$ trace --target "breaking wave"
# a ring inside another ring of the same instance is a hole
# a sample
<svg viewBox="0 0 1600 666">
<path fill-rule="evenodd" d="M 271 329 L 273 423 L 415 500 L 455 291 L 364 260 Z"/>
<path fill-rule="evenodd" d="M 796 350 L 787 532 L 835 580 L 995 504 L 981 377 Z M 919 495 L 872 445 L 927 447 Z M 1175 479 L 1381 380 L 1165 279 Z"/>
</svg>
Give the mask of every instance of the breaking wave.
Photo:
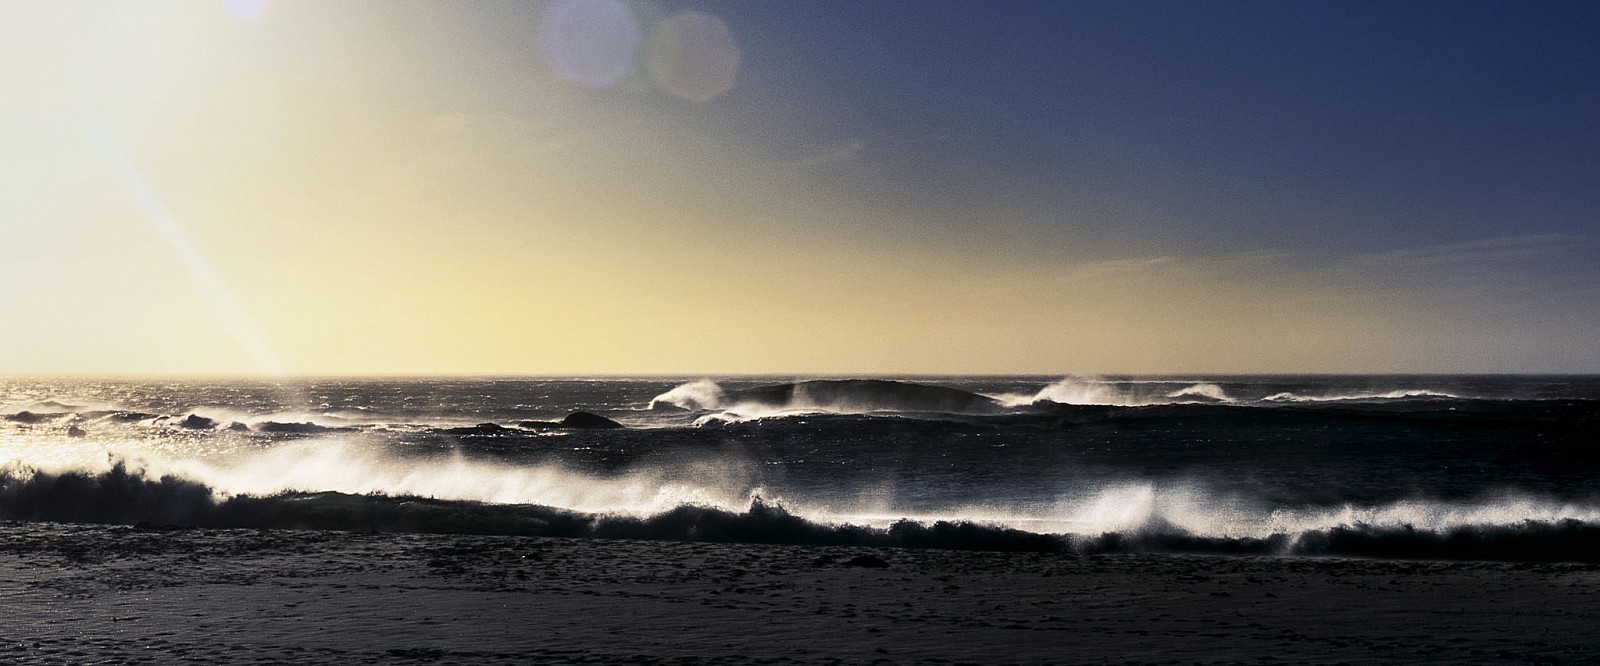
<svg viewBox="0 0 1600 666">
<path fill-rule="evenodd" d="M 454 465 L 457 475 L 428 481 L 405 469 L 333 489 L 314 490 L 311 481 L 326 460 L 305 459 L 279 477 L 246 482 L 200 466 L 162 471 L 147 462 L 112 457 L 99 469 L 38 470 L 14 464 L 0 470 L 0 519 L 11 520 L 225 528 L 313 529 L 796 544 L 1091 553 L 1130 552 L 1343 556 L 1520 561 L 1600 561 L 1600 506 L 1554 502 L 1528 497 L 1505 497 L 1467 502 L 1410 501 L 1383 505 L 1284 509 L 1218 520 L 1216 507 L 1199 506 L 1183 492 L 1168 496 L 1140 483 L 1109 489 L 1075 507 L 1073 516 L 1036 516 L 1031 523 L 1067 529 L 1028 529 L 1029 517 L 989 519 L 955 515 L 852 521 L 846 513 L 808 514 L 803 507 L 762 497 L 758 488 L 735 493 L 638 477 L 566 497 L 568 507 L 525 500 L 562 499 L 559 492 L 532 489 L 580 485 L 580 480 L 552 469 L 513 479 L 504 470 L 455 462 L 429 463 L 428 476 Z"/>
<path fill-rule="evenodd" d="M 1105 381 L 1074 376 L 1048 385 L 1034 393 L 1009 393 L 989 395 L 937 385 L 875 379 L 815 380 L 732 390 L 708 380 L 685 383 L 654 397 L 649 404 L 650 411 L 679 410 L 716 412 L 700 418 L 696 424 L 740 422 L 764 418 L 808 414 L 931 413 L 977 415 L 1038 412 L 1059 405 L 1131 407 L 1182 403 L 1219 404 L 1236 402 L 1219 384 L 1198 381 L 1176 389 L 1163 389 L 1160 385 Z"/>
<path fill-rule="evenodd" d="M 290 400 L 251 385 L 30 385 L 0 398 L 0 519 L 235 527 L 344 529 L 1099 552 L 1121 550 L 1599 561 L 1600 490 L 1591 449 L 1600 425 L 1600 380 L 1390 377 L 1001 378 L 922 383 L 881 379 L 819 380 L 761 384 L 751 380 L 487 381 L 329 382 Z M 620 415 L 624 422 L 609 421 L 585 409 Z"/>
<path fill-rule="evenodd" d="M 1231 403 L 1235 400 L 1218 384 L 1206 382 L 1194 382 L 1173 390 L 1167 390 L 1161 385 L 1186 384 L 1182 382 L 1143 382 L 1113 381 L 1077 376 L 1065 378 L 1050 384 L 1032 394 L 1007 394 L 998 397 L 1005 405 L 1019 407 L 1044 403 L 1130 407 L 1183 403 Z"/>
<path fill-rule="evenodd" d="M 1232 400 L 1219 385 L 1211 383 L 1196 384 L 1170 393 L 1166 397 L 1173 398 L 1201 398 L 1219 402 L 1231 402 Z"/>
<path fill-rule="evenodd" d="M 1262 390 L 1246 382 L 1190 380 L 1106 379 L 1089 376 L 1069 376 L 1032 390 L 967 389 L 928 383 L 878 379 L 809 380 L 757 386 L 725 385 L 708 379 L 679 384 L 646 401 L 610 405 L 600 413 L 628 413 L 622 417 L 628 426 L 643 427 L 726 424 L 815 414 L 1004 416 L 1057 414 L 1062 406 L 1137 408 L 1172 405 L 1265 407 L 1372 404 L 1436 404 L 1448 400 L 1505 401 L 1468 395 L 1461 392 L 1422 388 L 1317 392 L 1306 388 L 1283 386 Z M 106 403 L 69 398 L 7 402 L 0 419 L 23 424 L 82 425 L 101 422 L 145 425 L 176 429 L 246 431 L 271 434 L 306 435 L 377 430 L 420 432 L 479 426 L 486 422 L 515 425 L 532 418 L 553 418 L 549 410 L 490 409 L 486 410 L 372 409 L 364 406 L 281 409 L 207 402 L 171 409 L 132 408 Z M 480 415 L 487 410 L 498 417 Z"/>
<path fill-rule="evenodd" d="M 689 410 L 721 410 L 736 419 L 794 413 L 816 413 L 928 412 L 964 414 L 992 414 L 1004 411 L 1005 405 L 993 398 L 976 393 L 937 385 L 878 379 L 850 379 L 846 380 L 813 380 L 730 390 L 716 383 L 704 380 L 681 385 L 652 399 L 649 409 L 656 410 L 673 407 Z"/>
<path fill-rule="evenodd" d="M 1282 392 L 1267 396 L 1262 400 L 1268 402 L 1341 402 L 1386 401 L 1425 399 L 1465 399 L 1465 396 L 1439 391 L 1420 389 L 1407 389 L 1382 392 L 1350 393 L 1316 396 L 1307 396 L 1289 392 Z"/>
<path fill-rule="evenodd" d="M 649 404 L 648 409 L 655 410 L 674 408 L 693 410 L 705 410 L 721 408 L 725 403 L 725 392 L 719 384 L 709 380 L 700 380 L 683 384 L 654 397 Z"/>
</svg>

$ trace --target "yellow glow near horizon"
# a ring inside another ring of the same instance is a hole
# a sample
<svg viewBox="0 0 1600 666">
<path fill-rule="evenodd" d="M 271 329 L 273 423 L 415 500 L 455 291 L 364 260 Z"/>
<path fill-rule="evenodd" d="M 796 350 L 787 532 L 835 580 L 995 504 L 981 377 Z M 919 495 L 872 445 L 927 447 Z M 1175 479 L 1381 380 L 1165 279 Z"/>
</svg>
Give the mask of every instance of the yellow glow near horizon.
<svg viewBox="0 0 1600 666">
<path fill-rule="evenodd" d="M 1091 247 L 1068 257 L 952 219 L 941 234 L 920 231 L 909 213 L 866 193 L 821 193 L 797 176 L 799 168 L 681 121 L 685 105 L 711 103 L 750 72 L 738 71 L 740 48 L 717 18 L 696 12 L 648 19 L 625 46 L 656 63 L 624 72 L 592 53 L 568 75 L 523 63 L 547 55 L 489 50 L 422 30 L 447 23 L 452 4 L 416 4 L 408 16 L 385 3 L 205 1 L 181 3 L 9 2 L 0 11 L 0 232 L 0 373 L 258 373 L 267 357 L 290 373 L 381 373 L 1065 372 L 1380 368 L 1407 352 L 1371 342 L 1415 333 L 1434 323 L 1391 302 L 1351 300 L 1336 288 L 1243 269 L 1198 273 L 1192 262 L 1110 263 L 1076 274 L 1074 266 L 1123 257 Z M 131 167 L 120 169 L 84 132 L 85 123 L 103 126 Z M 127 168 L 179 225 L 152 225 Z M 652 26 L 664 26 L 676 43 L 650 43 Z"/>
</svg>

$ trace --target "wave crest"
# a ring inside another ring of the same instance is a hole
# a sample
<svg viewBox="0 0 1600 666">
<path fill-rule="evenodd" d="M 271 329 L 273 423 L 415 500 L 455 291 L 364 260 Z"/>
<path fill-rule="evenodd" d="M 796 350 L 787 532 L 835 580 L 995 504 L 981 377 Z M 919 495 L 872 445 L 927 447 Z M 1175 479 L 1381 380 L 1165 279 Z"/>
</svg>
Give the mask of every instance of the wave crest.
<svg viewBox="0 0 1600 666">
<path fill-rule="evenodd" d="M 1343 402 L 1388 401 L 1424 399 L 1464 399 L 1464 396 L 1446 392 L 1424 389 L 1398 389 L 1384 392 L 1350 393 L 1315 396 L 1302 395 L 1291 392 L 1281 392 L 1262 398 L 1266 402 Z"/>
<path fill-rule="evenodd" d="M 1170 398 L 1200 398 L 1220 402 L 1229 402 L 1233 401 L 1219 385 L 1212 383 L 1199 383 L 1177 390 L 1166 395 Z"/>
<path fill-rule="evenodd" d="M 216 528 L 322 529 L 759 543 L 1093 553 L 1116 552 L 1163 552 L 1348 556 L 1519 561 L 1600 561 L 1600 511 L 1592 507 L 1549 507 L 1531 512 L 1523 505 L 1460 507 L 1439 518 L 1439 507 L 1422 503 L 1341 514 L 1278 515 L 1278 529 L 1257 534 L 1208 533 L 1170 520 L 1164 512 L 1145 509 L 1155 497 L 1149 492 L 1122 492 L 1105 500 L 1112 523 L 1125 523 L 1110 532 L 1050 534 L 970 520 L 899 520 L 882 527 L 814 520 L 754 495 L 741 508 L 678 504 L 643 516 L 587 512 L 534 504 L 500 504 L 405 495 L 344 493 L 331 491 L 229 495 L 208 484 L 176 474 L 160 474 L 119 460 L 102 470 L 37 471 L 13 466 L 0 470 L 0 519 L 36 521 L 182 526 Z"/>
<path fill-rule="evenodd" d="M 708 380 L 699 380 L 680 385 L 664 393 L 657 395 L 649 402 L 648 410 L 659 410 L 665 407 L 673 407 L 695 411 L 702 410 L 716 409 L 724 403 L 725 391 L 718 383 Z"/>
<path fill-rule="evenodd" d="M 1007 394 L 997 398 L 1009 407 L 1020 407 L 1045 403 L 1104 406 L 1137 407 L 1188 402 L 1217 403 L 1230 403 L 1235 401 L 1219 384 L 1204 382 L 1192 383 L 1176 390 L 1162 391 L 1158 384 L 1149 384 L 1111 381 L 1085 376 L 1069 376 L 1044 387 L 1034 394 Z"/>
<path fill-rule="evenodd" d="M 658 396 L 649 403 L 652 410 L 664 405 L 693 410 L 720 410 L 741 418 L 749 418 L 782 414 L 823 412 L 853 414 L 880 412 L 920 412 L 966 414 L 991 414 L 1005 411 L 1002 403 L 988 396 L 949 387 L 881 379 L 850 379 L 846 380 L 812 380 L 731 390 L 709 381 L 700 381 L 684 384 Z"/>
</svg>

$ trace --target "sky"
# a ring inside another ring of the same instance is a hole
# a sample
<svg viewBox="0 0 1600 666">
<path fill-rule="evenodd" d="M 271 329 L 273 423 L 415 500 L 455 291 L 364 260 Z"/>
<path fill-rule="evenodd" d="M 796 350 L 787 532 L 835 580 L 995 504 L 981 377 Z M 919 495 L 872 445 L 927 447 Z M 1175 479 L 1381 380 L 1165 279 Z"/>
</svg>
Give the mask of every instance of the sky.
<svg viewBox="0 0 1600 666">
<path fill-rule="evenodd" d="M 1600 372 L 1600 39 L 1600 5 L 1587 2 L 728 2 L 312 0 L 0 0 L 0 374 L 728 374 Z"/>
</svg>

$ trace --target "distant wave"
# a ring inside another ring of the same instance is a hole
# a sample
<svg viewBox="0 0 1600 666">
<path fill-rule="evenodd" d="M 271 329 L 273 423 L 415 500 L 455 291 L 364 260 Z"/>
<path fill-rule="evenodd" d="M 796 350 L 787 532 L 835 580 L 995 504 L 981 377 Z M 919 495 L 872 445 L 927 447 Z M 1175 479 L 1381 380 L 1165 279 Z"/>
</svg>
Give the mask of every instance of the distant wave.
<svg viewBox="0 0 1600 666">
<path fill-rule="evenodd" d="M 1185 514 L 1149 509 L 1156 494 L 1136 488 L 1113 491 L 1091 507 L 1095 511 L 1110 509 L 1114 522 L 1096 524 L 1113 529 L 1060 532 L 1032 531 L 997 523 L 953 517 L 946 519 L 901 519 L 877 526 L 818 519 L 754 495 L 735 507 L 684 501 L 646 513 L 583 511 L 530 503 L 499 503 L 408 494 L 296 491 L 233 495 L 179 473 L 157 473 L 117 459 L 101 470 L 75 469 L 47 472 L 13 465 L 0 470 L 0 519 L 9 520 L 226 528 L 312 529 L 643 539 L 782 544 L 881 546 L 982 550 L 1096 553 L 1117 552 L 1308 555 L 1521 561 L 1600 561 L 1600 507 L 1511 498 L 1470 503 L 1403 502 L 1379 507 L 1349 507 L 1271 512 L 1250 529 L 1213 531 L 1187 524 Z"/>
<path fill-rule="evenodd" d="M 161 414 L 119 409 L 92 409 L 41 411 L 26 409 L 0 413 L 0 420 L 28 425 L 38 424 L 75 425 L 107 425 L 128 424 L 170 429 L 193 430 L 217 430 L 297 435 L 349 432 L 377 429 L 397 429 L 417 431 L 442 430 L 480 424 L 482 420 L 464 416 L 451 417 L 419 415 L 399 416 L 386 419 L 376 415 L 360 418 L 362 414 L 303 411 L 258 414 L 222 406 L 209 405 L 174 414 Z"/>
<path fill-rule="evenodd" d="M 735 423 L 766 418 L 821 413 L 848 414 L 905 413 L 976 415 L 1031 414 L 1048 413 L 1058 406 L 1143 406 L 1186 403 L 1217 404 L 1235 402 L 1219 384 L 1202 382 L 1167 391 L 1153 384 L 1134 387 L 1074 376 L 1048 385 L 1034 393 L 989 395 L 936 385 L 878 379 L 816 380 L 732 390 L 708 379 L 686 383 L 656 396 L 648 403 L 650 411 L 679 410 L 715 412 L 698 418 L 696 424 Z"/>
<path fill-rule="evenodd" d="M 934 385 L 879 379 L 853 379 L 849 380 L 814 380 L 729 390 L 711 381 L 700 381 L 684 384 L 657 396 L 649 403 L 652 410 L 669 406 L 692 410 L 720 410 L 739 417 L 771 415 L 793 412 L 867 413 L 872 412 L 923 412 L 969 414 L 990 414 L 1005 411 L 1005 406 L 993 398 L 964 390 Z"/>
<path fill-rule="evenodd" d="M 1219 385 L 1212 383 L 1201 383 L 1189 386 L 1167 394 L 1168 398 L 1200 398 L 1218 402 L 1229 402 L 1233 401 Z"/>
<path fill-rule="evenodd" d="M 1465 396 L 1439 391 L 1423 389 L 1405 389 L 1382 392 L 1350 393 L 1316 396 L 1307 396 L 1289 392 L 1281 392 L 1262 398 L 1267 402 L 1349 402 L 1372 401 L 1389 401 L 1419 399 L 1466 399 Z"/>
<path fill-rule="evenodd" d="M 95 411 L 113 411 L 118 408 L 106 403 L 95 401 L 74 400 L 70 403 L 55 399 L 29 400 L 0 404 L 0 412 L 13 413 L 25 411 L 38 414 L 67 415 L 78 412 Z"/>
<path fill-rule="evenodd" d="M 1139 408 L 1175 405 L 1268 407 L 1324 405 L 1438 403 L 1450 400 L 1506 402 L 1430 388 L 1399 388 L 1319 393 L 1303 388 L 1251 395 L 1248 385 L 1199 380 L 1105 379 L 1088 376 L 1069 376 L 1031 390 L 989 393 L 927 383 L 878 379 L 813 380 L 734 388 L 709 380 L 687 382 L 654 396 L 646 405 L 613 405 L 611 411 L 632 411 L 627 425 L 646 427 L 725 424 L 819 414 L 891 414 L 920 418 L 926 416 L 1052 416 L 1061 406 Z M 139 425 L 188 430 L 226 430 L 291 436 L 372 430 L 430 431 L 477 426 L 491 420 L 475 412 L 425 408 L 384 411 L 365 408 L 264 409 L 207 402 L 161 414 L 106 403 L 64 398 L 10 402 L 0 412 L 0 421 L 30 425 Z M 529 414 L 518 417 L 514 408 L 502 413 L 498 425 L 513 425 L 532 418 L 553 418 L 558 414 Z M 676 412 L 689 412 L 693 418 L 674 419 Z"/>
<path fill-rule="evenodd" d="M 650 402 L 648 408 L 652 410 L 658 410 L 666 408 L 674 408 L 690 410 L 701 410 L 720 409 L 725 403 L 725 392 L 718 383 L 708 380 L 700 380 L 683 384 L 654 397 Z"/>
<path fill-rule="evenodd" d="M 1181 419 L 1215 416 L 1238 424 L 1243 419 L 1265 419 L 1276 425 L 1316 427 L 1327 419 L 1414 420 L 1473 422 L 1499 421 L 1524 415 L 1531 419 L 1568 418 L 1574 423 L 1589 423 L 1600 403 L 1591 399 L 1481 398 L 1434 389 L 1300 393 L 1283 391 L 1255 398 L 1236 385 L 1207 382 L 1129 382 L 1072 377 L 1048 384 L 1036 391 L 986 394 L 938 385 L 886 380 L 820 380 L 731 389 L 711 381 L 688 382 L 654 396 L 646 410 L 629 413 L 623 425 L 641 430 L 740 425 L 763 427 L 819 416 L 847 428 L 844 417 L 909 419 L 1020 428 L 1059 428 L 1110 421 Z M 135 429 L 200 434 L 210 433 L 262 442 L 331 435 L 412 435 L 425 441 L 495 438 L 502 447 L 552 434 L 529 425 L 548 422 L 440 411 L 390 415 L 359 411 L 248 411 L 213 404 L 171 414 L 105 410 L 0 412 L 0 426 L 44 436 L 52 432 L 99 441 L 126 441 Z M 28 404 L 39 409 L 73 407 L 63 403 Z"/>
<path fill-rule="evenodd" d="M 1050 384 L 1032 394 L 1009 394 L 998 397 L 1003 403 L 1013 406 L 1023 406 L 1044 403 L 1130 407 L 1188 403 L 1231 403 L 1236 402 L 1220 385 L 1208 382 L 1111 381 L 1081 376 L 1071 376 Z M 1170 386 L 1175 384 L 1188 384 L 1174 390 L 1165 390 L 1162 385 Z"/>
</svg>

